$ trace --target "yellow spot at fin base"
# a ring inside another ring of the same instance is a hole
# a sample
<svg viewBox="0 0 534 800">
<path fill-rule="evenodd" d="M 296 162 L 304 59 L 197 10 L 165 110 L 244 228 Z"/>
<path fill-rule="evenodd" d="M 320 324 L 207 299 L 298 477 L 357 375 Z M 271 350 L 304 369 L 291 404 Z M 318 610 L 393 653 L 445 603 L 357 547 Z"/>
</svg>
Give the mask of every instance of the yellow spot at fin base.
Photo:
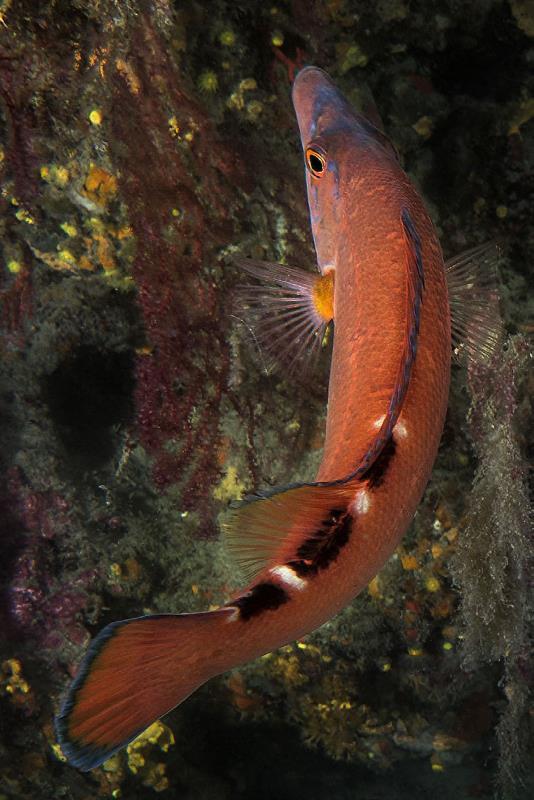
<svg viewBox="0 0 534 800">
<path fill-rule="evenodd" d="M 317 278 L 312 291 L 312 296 L 315 309 L 320 316 L 327 322 L 333 319 L 334 313 L 334 269 L 329 272 Z"/>
</svg>

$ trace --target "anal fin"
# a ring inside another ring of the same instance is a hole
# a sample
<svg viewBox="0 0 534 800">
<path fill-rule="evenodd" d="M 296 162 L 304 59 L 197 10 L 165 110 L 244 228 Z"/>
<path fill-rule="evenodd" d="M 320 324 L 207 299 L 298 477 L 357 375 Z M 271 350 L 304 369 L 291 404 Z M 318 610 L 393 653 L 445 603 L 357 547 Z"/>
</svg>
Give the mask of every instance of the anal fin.
<svg viewBox="0 0 534 800">
<path fill-rule="evenodd" d="M 237 507 L 231 510 L 229 519 L 223 527 L 230 552 L 240 567 L 247 580 L 251 581 L 265 569 L 304 560 L 313 564 L 315 552 L 317 568 L 322 568 L 326 563 L 325 554 L 332 554 L 333 536 L 339 528 L 354 493 L 354 482 L 304 483 L 281 487 L 249 497 Z M 306 556 L 302 549 L 306 544 L 308 548 Z"/>
</svg>

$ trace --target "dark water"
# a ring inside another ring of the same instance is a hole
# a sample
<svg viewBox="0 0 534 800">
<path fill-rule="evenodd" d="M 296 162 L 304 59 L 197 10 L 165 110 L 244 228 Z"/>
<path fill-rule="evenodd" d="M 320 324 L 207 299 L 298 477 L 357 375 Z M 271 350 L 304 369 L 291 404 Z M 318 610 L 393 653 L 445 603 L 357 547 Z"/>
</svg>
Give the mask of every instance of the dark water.
<svg viewBox="0 0 534 800">
<path fill-rule="evenodd" d="M 268 4 L 212 2 L 22 2 L 0 3 L 0 90 L 2 273 L 0 288 L 0 465 L 0 799 L 117 797 L 268 798 L 526 798 L 532 795 L 532 543 L 528 472 L 533 443 L 530 345 L 534 315 L 532 288 L 532 71 L 534 19 L 528 2 L 353 2 L 338 0 Z M 406 170 L 423 194 L 447 257 L 488 240 L 500 240 L 503 320 L 514 341 L 486 370 L 453 369 L 450 405 L 440 453 L 425 497 L 401 547 L 370 587 L 345 611 L 310 637 L 210 683 L 106 767 L 84 775 L 62 762 L 51 724 L 61 696 L 92 636 L 110 621 L 145 613 L 202 611 L 225 601 L 241 580 L 220 538 L 219 526 L 229 503 L 257 487 L 311 479 L 320 461 L 326 416 L 327 364 L 306 382 L 262 370 L 263 361 L 233 305 L 234 286 L 242 280 L 231 257 L 250 256 L 314 268 L 299 140 L 289 92 L 295 69 L 310 62 L 325 68 L 353 103 L 381 117 Z"/>
</svg>

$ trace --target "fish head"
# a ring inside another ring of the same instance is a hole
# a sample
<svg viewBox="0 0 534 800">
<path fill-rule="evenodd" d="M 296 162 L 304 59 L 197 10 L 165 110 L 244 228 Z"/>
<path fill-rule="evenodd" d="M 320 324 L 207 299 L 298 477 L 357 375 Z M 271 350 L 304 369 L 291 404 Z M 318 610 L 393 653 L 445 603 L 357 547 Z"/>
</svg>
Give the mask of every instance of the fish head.
<svg viewBox="0 0 534 800">
<path fill-rule="evenodd" d="M 292 98 L 297 118 L 305 160 L 308 202 L 313 236 L 320 270 L 323 274 L 336 268 L 337 251 L 348 220 L 357 218 L 355 214 L 356 192 L 348 190 L 350 180 L 359 175 L 377 158 L 391 157 L 393 148 L 386 136 L 376 128 L 361 114 L 355 111 L 327 74 L 317 67 L 306 67 L 297 74 L 293 85 Z"/>
</svg>

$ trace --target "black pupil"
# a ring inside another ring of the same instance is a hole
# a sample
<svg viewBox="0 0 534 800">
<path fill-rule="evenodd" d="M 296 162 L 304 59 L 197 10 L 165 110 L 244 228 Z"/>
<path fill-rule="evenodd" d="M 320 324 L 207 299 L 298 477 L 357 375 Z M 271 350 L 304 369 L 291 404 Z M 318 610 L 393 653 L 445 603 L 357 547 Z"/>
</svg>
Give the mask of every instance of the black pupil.
<svg viewBox="0 0 534 800">
<path fill-rule="evenodd" d="M 309 153 L 309 164 L 312 171 L 316 173 L 322 173 L 324 168 L 322 160 L 314 153 Z"/>
</svg>

